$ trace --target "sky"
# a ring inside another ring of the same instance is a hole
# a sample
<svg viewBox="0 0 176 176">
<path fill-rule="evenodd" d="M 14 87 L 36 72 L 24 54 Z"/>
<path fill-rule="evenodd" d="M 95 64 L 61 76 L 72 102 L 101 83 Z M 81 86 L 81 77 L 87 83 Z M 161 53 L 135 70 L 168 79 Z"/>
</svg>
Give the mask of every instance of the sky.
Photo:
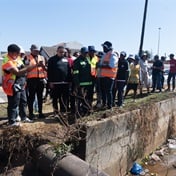
<svg viewBox="0 0 176 176">
<path fill-rule="evenodd" d="M 118 52 L 125 51 L 129 54 L 138 54 L 139 49 L 145 1 L 146 0 L 12 0 L 0 0 L 0 51 L 6 51 L 8 45 L 14 43 L 22 46 L 27 51 L 29 51 L 31 44 L 35 44 L 39 46 L 52 46 L 62 42 L 77 41 L 84 45 L 82 46 L 94 45 L 97 50 L 102 50 L 101 44 L 105 41 L 109 41 L 112 43 L 114 50 Z M 176 17 L 176 13 L 175 9 L 176 5 L 176 0 L 148 0 L 148 4 L 144 38 L 143 49 L 152 52 L 153 55 L 158 54 L 167 56 L 171 53 L 176 53 L 176 25 L 175 21 Z"/>
</svg>

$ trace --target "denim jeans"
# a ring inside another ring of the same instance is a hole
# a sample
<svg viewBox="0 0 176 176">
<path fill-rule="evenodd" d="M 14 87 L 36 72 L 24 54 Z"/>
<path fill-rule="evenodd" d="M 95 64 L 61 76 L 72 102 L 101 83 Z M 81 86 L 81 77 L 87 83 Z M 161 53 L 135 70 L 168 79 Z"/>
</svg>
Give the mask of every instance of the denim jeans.
<svg viewBox="0 0 176 176">
<path fill-rule="evenodd" d="M 7 96 L 8 102 L 7 112 L 9 123 L 11 124 L 15 122 L 18 115 L 18 112 L 22 120 L 26 118 L 26 114 L 27 102 L 26 94 L 25 90 L 22 90 L 22 91 L 14 93 L 14 95 L 12 96 Z"/>
</svg>

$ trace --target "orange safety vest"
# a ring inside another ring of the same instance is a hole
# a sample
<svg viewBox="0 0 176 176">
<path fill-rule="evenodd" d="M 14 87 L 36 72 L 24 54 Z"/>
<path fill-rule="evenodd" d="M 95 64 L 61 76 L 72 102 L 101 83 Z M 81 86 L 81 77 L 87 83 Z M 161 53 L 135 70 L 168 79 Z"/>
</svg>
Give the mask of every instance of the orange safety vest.
<svg viewBox="0 0 176 176">
<path fill-rule="evenodd" d="M 18 64 L 21 64 L 19 65 L 23 64 L 23 63 L 20 57 L 19 57 L 15 60 L 11 59 L 8 55 L 4 57 L 2 65 L 2 87 L 5 93 L 10 96 L 13 96 L 13 86 L 15 82 L 16 78 L 16 75 L 12 73 L 8 72 L 10 73 L 7 73 L 9 69 L 13 67 L 17 67 Z"/>
<path fill-rule="evenodd" d="M 41 67 L 36 67 L 27 73 L 27 77 L 28 79 L 31 78 L 46 78 L 46 71 Z M 38 54 L 37 61 L 31 54 L 27 56 L 28 61 L 29 59 L 30 64 L 35 65 L 35 64 L 41 62 L 39 61 L 43 61 L 44 64 L 45 62 L 45 60 L 43 56 L 39 55 Z"/>
<path fill-rule="evenodd" d="M 106 68 L 102 67 L 100 71 L 100 77 L 103 77 L 116 78 L 117 71 L 117 67 L 111 68 Z M 112 51 L 108 51 L 110 52 L 106 53 L 106 55 L 104 56 L 102 64 L 109 64 L 112 53 Z"/>
<path fill-rule="evenodd" d="M 91 66 L 91 75 L 95 77 L 96 77 L 97 74 L 96 65 L 98 61 L 99 60 L 97 56 L 94 56 L 92 59 L 88 58 L 88 60 Z"/>
</svg>

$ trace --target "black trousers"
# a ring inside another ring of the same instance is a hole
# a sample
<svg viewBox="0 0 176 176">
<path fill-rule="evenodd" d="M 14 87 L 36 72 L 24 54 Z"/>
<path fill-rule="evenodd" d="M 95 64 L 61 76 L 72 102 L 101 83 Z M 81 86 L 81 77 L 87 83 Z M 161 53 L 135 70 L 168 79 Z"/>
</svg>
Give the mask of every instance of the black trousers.
<svg viewBox="0 0 176 176">
<path fill-rule="evenodd" d="M 28 103 L 29 115 L 33 114 L 33 104 L 35 99 L 35 95 L 37 95 L 38 105 L 38 110 L 39 114 L 42 114 L 42 111 L 43 97 L 44 84 L 42 80 L 43 79 L 35 78 L 31 78 L 27 80 L 27 84 L 28 96 Z"/>
<path fill-rule="evenodd" d="M 58 112 L 59 108 L 58 107 L 58 98 L 59 100 L 60 108 L 60 112 L 67 112 L 68 105 L 69 95 L 69 84 L 55 84 L 53 89 L 51 89 L 52 100 L 53 108 L 55 112 Z"/>
<path fill-rule="evenodd" d="M 118 97 L 117 106 L 122 106 L 124 98 L 123 96 L 124 92 L 124 88 L 126 84 L 125 82 L 117 81 L 117 92 L 118 90 L 117 97 Z"/>
<path fill-rule="evenodd" d="M 175 79 L 176 73 L 171 73 L 169 72 L 167 80 L 168 89 L 170 89 L 170 82 L 172 78 L 172 90 L 176 89 L 175 88 Z"/>
<path fill-rule="evenodd" d="M 18 115 L 19 114 L 22 120 L 26 118 L 26 114 L 27 102 L 26 94 L 25 90 L 22 90 L 22 91 L 14 93 L 14 95 L 12 96 L 7 96 L 8 102 L 7 112 L 9 123 L 11 124 L 15 122 Z"/>
</svg>

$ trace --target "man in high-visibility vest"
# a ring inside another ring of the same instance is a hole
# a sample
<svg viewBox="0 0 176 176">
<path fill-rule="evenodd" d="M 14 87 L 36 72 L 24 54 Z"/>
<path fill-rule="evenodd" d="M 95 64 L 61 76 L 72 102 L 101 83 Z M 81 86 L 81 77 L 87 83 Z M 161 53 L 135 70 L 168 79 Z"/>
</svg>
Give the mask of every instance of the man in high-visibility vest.
<svg viewBox="0 0 176 176">
<path fill-rule="evenodd" d="M 98 62 L 99 58 L 97 57 L 95 53 L 96 53 L 95 47 L 93 46 L 88 46 L 88 59 L 90 63 L 91 67 L 92 84 L 91 95 L 92 99 L 91 102 L 93 102 L 94 89 L 95 87 L 97 74 L 97 70 L 96 66 Z"/>
<path fill-rule="evenodd" d="M 28 101 L 29 117 L 31 120 L 35 117 L 33 113 L 33 106 L 35 98 L 35 96 L 37 96 L 38 108 L 38 114 L 39 112 L 38 118 L 44 118 L 44 115 L 42 111 L 43 97 L 43 93 L 44 87 L 46 83 L 46 61 L 44 57 L 39 54 L 39 49 L 36 45 L 32 44 L 30 50 L 31 48 L 31 54 L 27 56 L 27 58 L 28 62 L 34 64 L 41 63 L 42 65 L 42 67 L 37 67 L 33 69 L 29 72 L 27 74 L 27 83 L 28 97 Z"/>
<path fill-rule="evenodd" d="M 101 45 L 103 46 L 103 50 L 105 54 L 104 54 L 98 67 L 100 67 L 100 74 L 101 78 L 100 82 L 101 88 L 102 97 L 103 107 L 110 109 L 112 109 L 112 105 L 113 101 L 112 91 L 117 72 L 117 65 L 118 59 L 117 55 L 113 53 L 112 43 L 108 41 L 106 41 Z"/>
<path fill-rule="evenodd" d="M 79 112 L 82 116 L 88 113 L 91 108 L 92 100 L 92 96 L 91 92 L 92 88 L 92 80 L 91 69 L 91 65 L 87 57 L 88 57 L 88 50 L 86 47 L 82 47 L 80 51 L 81 53 L 79 57 L 74 61 L 73 68 L 73 79 L 75 88 L 76 96 L 78 99 L 78 110 Z"/>
<path fill-rule="evenodd" d="M 8 103 L 7 112 L 9 124 L 11 126 L 18 126 L 21 124 L 17 122 L 18 113 L 20 116 L 22 121 L 25 122 L 32 122 L 27 118 L 26 113 L 26 108 L 27 104 L 25 88 L 26 82 L 26 78 L 25 74 L 40 65 L 38 64 L 31 64 L 25 67 L 22 61 L 21 57 L 19 57 L 20 51 L 20 47 L 15 44 L 12 44 L 8 46 L 7 51 L 8 49 L 8 54 L 4 57 L 2 65 L 2 74 L 3 72 L 2 81 L 2 87 L 7 96 Z"/>
</svg>

